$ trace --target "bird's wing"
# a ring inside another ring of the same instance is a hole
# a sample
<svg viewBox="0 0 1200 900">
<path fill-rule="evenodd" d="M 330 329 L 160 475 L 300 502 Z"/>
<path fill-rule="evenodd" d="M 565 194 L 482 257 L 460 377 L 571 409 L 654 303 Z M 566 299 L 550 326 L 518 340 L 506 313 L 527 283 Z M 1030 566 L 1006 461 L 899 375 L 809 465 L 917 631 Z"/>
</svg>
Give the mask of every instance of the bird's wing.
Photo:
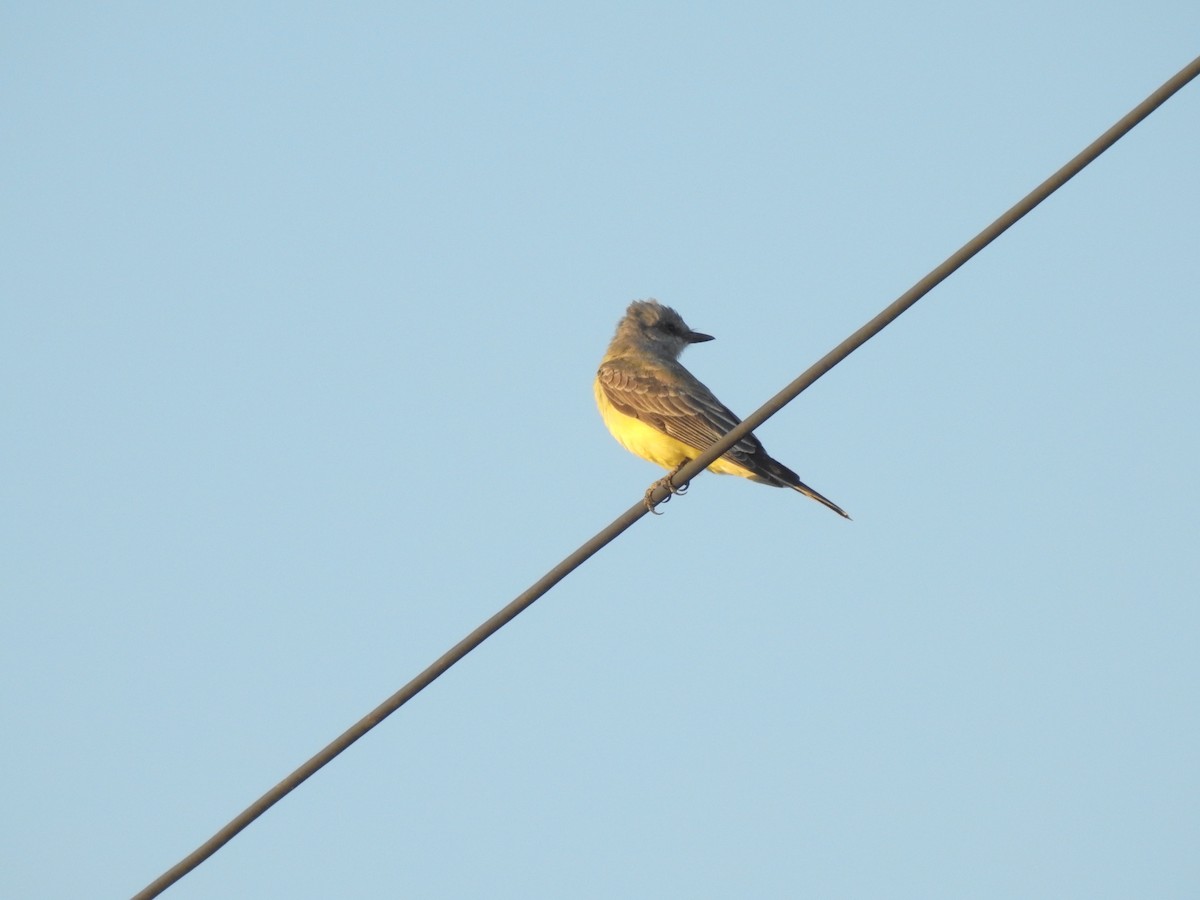
<svg viewBox="0 0 1200 900">
<path fill-rule="evenodd" d="M 697 450 L 704 450 L 738 424 L 741 420 L 718 400 L 712 392 L 680 365 L 668 371 L 637 366 L 619 358 L 604 362 L 598 372 L 598 381 L 608 399 L 618 411 L 641 421 Z M 790 487 L 823 504 L 845 518 L 851 518 L 845 511 L 800 480 L 796 473 L 768 455 L 759 440 L 749 433 L 722 456 L 749 472 L 752 480 L 779 487 Z"/>
<path fill-rule="evenodd" d="M 602 364 L 598 373 L 599 382 L 609 400 L 618 411 L 641 421 L 697 450 L 704 450 L 738 424 L 741 420 L 714 396 L 710 390 L 680 365 L 661 376 L 656 370 L 637 367 L 621 359 L 613 359 Z M 752 435 L 747 435 L 734 445 L 724 456 L 753 471 L 758 469 L 754 458 L 763 453 L 761 443 Z"/>
</svg>

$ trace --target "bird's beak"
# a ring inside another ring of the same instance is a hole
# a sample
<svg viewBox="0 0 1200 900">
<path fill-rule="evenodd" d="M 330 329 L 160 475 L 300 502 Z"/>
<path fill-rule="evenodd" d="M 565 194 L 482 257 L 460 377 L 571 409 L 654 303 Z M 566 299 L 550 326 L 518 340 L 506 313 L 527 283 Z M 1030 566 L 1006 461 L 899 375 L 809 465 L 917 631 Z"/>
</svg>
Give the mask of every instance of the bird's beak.
<svg viewBox="0 0 1200 900">
<path fill-rule="evenodd" d="M 696 332 L 690 332 L 688 336 L 688 343 L 699 343 L 714 340 L 714 336 Z"/>
</svg>

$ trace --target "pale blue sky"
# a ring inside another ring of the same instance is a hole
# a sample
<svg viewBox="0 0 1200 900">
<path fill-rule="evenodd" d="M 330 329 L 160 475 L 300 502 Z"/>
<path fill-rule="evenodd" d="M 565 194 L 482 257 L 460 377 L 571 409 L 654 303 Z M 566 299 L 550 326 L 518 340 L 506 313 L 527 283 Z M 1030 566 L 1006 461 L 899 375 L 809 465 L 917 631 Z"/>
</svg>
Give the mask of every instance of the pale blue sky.
<svg viewBox="0 0 1200 900">
<path fill-rule="evenodd" d="M 636 500 L 660 471 L 624 452 L 604 431 L 590 396 L 593 370 L 627 302 L 654 295 L 716 338 L 684 359 L 735 411 L 749 412 L 918 279 L 1200 52 L 1200 5 L 1179 3 L 843 4 L 6 4 L 0 15 L 4 460 L 0 730 L 0 896 L 124 897 L 142 887 Z M 771 452 L 855 516 L 849 523 L 796 494 L 705 475 L 660 518 L 646 519 L 168 893 L 169 897 L 696 897 L 943 898 L 1180 897 L 1200 894 L 1198 423 L 1200 86 L 1194 83 L 1050 201 L 758 432 Z"/>
</svg>

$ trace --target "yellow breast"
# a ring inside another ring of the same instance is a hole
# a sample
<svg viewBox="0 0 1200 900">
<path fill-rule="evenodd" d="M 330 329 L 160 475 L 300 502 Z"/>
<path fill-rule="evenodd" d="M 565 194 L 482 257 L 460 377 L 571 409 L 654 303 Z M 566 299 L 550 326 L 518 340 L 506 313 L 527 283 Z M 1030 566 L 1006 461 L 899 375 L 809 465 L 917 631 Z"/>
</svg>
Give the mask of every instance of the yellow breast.
<svg viewBox="0 0 1200 900">
<path fill-rule="evenodd" d="M 597 405 L 605 425 L 617 441 L 630 452 L 670 471 L 686 461 L 696 457 L 697 451 L 686 444 L 661 432 L 649 425 L 616 409 L 608 398 L 598 377 L 594 382 L 594 391 Z M 723 456 L 709 466 L 707 470 L 719 474 L 756 478 L 753 473 Z"/>
<path fill-rule="evenodd" d="M 594 381 L 594 392 L 601 416 L 606 426 L 615 439 L 629 451 L 640 457 L 667 469 L 673 469 L 688 459 L 694 458 L 695 451 L 683 443 L 663 433 L 641 421 L 617 410 L 609 400 L 598 378 Z"/>
</svg>

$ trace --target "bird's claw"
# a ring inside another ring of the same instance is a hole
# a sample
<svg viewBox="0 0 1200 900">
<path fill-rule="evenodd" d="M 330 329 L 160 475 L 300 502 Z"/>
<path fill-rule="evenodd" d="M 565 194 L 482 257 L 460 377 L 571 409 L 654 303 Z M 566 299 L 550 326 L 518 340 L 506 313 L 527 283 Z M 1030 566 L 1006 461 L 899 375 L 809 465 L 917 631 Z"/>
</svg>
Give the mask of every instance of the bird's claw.
<svg viewBox="0 0 1200 900">
<path fill-rule="evenodd" d="M 672 479 L 682 465 L 663 478 L 653 483 L 647 490 L 644 498 L 646 507 L 649 512 L 656 515 L 664 514 L 656 509 L 652 497 L 656 490 L 661 487 L 668 493 L 657 505 L 667 504 L 674 495 L 684 495 L 690 487 L 690 482 L 685 482 L 681 485 L 677 486 L 673 483 Z"/>
</svg>

